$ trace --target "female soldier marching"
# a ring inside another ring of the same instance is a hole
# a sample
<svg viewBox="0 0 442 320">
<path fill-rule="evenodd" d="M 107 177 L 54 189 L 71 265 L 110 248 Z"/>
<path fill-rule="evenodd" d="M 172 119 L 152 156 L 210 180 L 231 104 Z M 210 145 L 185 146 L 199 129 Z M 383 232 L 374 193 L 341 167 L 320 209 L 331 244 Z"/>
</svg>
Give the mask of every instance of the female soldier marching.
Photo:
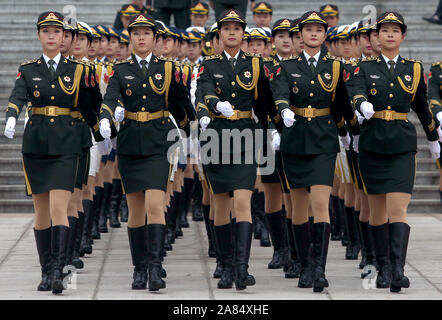
<svg viewBox="0 0 442 320">
<path fill-rule="evenodd" d="M 208 116 L 200 118 L 200 123 L 203 129 L 209 128 L 215 130 L 220 143 L 214 143 L 218 149 L 209 155 L 204 152 L 204 144 L 202 150 L 202 155 L 207 181 L 213 194 L 215 214 L 215 234 L 223 270 L 218 288 L 232 288 L 233 282 L 234 266 L 236 273 L 235 285 L 237 290 L 243 290 L 247 286 L 255 284 L 255 280 L 248 272 L 248 263 L 250 254 L 252 231 L 250 201 L 256 178 L 257 165 L 252 154 L 253 163 L 245 163 L 245 158 L 253 152 L 253 147 L 246 150 L 245 142 L 241 140 L 241 146 L 231 147 L 227 150 L 222 149 L 222 133 L 234 129 L 242 134 L 250 130 L 252 137 L 248 136 L 248 142 L 253 141 L 253 135 L 256 124 L 252 116 L 252 107 L 265 129 L 267 125 L 266 116 L 262 106 L 272 105 L 271 94 L 264 72 L 262 59 L 258 56 L 244 53 L 240 48 L 246 24 L 241 14 L 233 9 L 222 14 L 218 21 L 219 34 L 224 46 L 224 52 L 220 55 L 206 57 L 197 75 L 197 95 L 203 99 L 212 117 L 212 122 Z M 232 241 L 232 232 L 229 215 L 232 208 L 236 211 L 235 242 L 236 255 L 234 263 Z M 213 157 L 214 161 L 207 163 L 208 157 Z M 204 142 L 204 138 L 205 130 L 202 136 Z"/>
<path fill-rule="evenodd" d="M 172 61 L 156 57 L 152 53 L 156 29 L 155 20 L 146 14 L 137 14 L 129 24 L 128 29 L 134 49 L 131 59 L 116 64 L 101 107 L 100 122 L 100 132 L 107 138 L 110 134 L 110 123 L 114 116 L 121 124 L 117 144 L 118 165 L 121 176 L 123 189 L 127 195 L 129 211 L 128 229 L 129 241 L 134 269 L 132 289 L 145 289 L 148 269 L 148 286 L 150 291 L 157 291 L 167 285 L 161 278 L 161 261 L 165 236 L 164 200 L 171 168 L 168 158 L 168 150 L 174 141 L 168 141 L 168 132 L 176 128 L 169 118 L 170 110 L 181 129 L 187 125 L 187 116 L 182 105 L 187 98 L 187 93 L 180 84 L 181 75 L 180 70 Z M 121 96 L 124 108 L 117 105 Z M 147 211 L 147 226 L 144 225 Z"/>
<path fill-rule="evenodd" d="M 271 76 L 274 80 L 270 81 L 275 101 L 285 125 L 282 132 L 280 149 L 285 173 L 289 184 L 293 209 L 293 225 L 296 246 L 301 263 L 301 272 L 298 287 L 309 288 L 313 286 L 315 292 L 319 292 L 329 285 L 325 275 L 325 269 L 330 231 L 328 205 L 334 173 L 336 157 L 339 147 L 337 135 L 348 142 L 349 138 L 344 125 L 344 118 L 349 122 L 353 134 L 359 134 L 359 127 L 342 80 L 343 67 L 341 61 L 328 55 L 321 47 L 326 35 L 327 24 L 324 17 L 318 12 L 312 11 L 304 14 L 299 23 L 299 28 L 304 44 L 304 52 L 299 56 L 283 60 L 275 71 L 276 77 Z M 308 219 L 309 204 L 314 214 L 313 255 L 310 251 L 310 235 Z"/>
<path fill-rule="evenodd" d="M 16 121 L 25 103 L 32 102 L 32 115 L 25 128 L 23 140 L 23 165 L 28 195 L 32 195 L 35 211 L 35 226 L 34 230 L 42 273 L 42 281 L 38 287 L 38 291 L 47 291 L 52 289 L 52 293 L 61 293 L 63 289 L 63 268 L 66 262 L 67 240 L 69 229 L 67 214 L 68 203 L 74 189 L 77 167 L 81 150 L 81 138 L 78 134 L 77 122 L 73 120 L 72 114 L 80 111 L 84 119 L 93 130 L 96 141 L 104 141 L 98 131 L 98 116 L 89 106 L 90 92 L 87 87 L 90 82 L 88 78 L 89 67 L 79 62 L 75 62 L 61 56 L 60 47 L 63 37 L 63 17 L 59 12 L 42 12 L 37 21 L 38 37 L 42 44 L 43 54 L 40 58 L 24 63 L 20 66 L 14 88 L 11 94 L 6 112 L 7 122 L 4 135 L 12 139 Z"/>
<path fill-rule="evenodd" d="M 416 164 L 417 139 L 414 125 L 407 119 L 410 108 L 416 112 L 429 141 L 431 156 L 436 159 L 440 154 L 437 129 L 439 124 L 433 118 L 428 106 L 425 84 L 421 62 L 415 60 L 402 58 L 399 54 L 400 46 L 405 37 L 406 25 L 402 16 L 395 12 L 386 12 L 377 19 L 377 27 L 381 49 L 381 57 L 363 59 L 359 68 L 354 69 L 353 90 L 355 106 L 365 118 L 361 128 L 361 135 L 359 143 L 359 163 L 361 174 L 368 196 L 370 211 L 369 226 L 373 233 L 375 254 L 379 269 L 376 284 L 378 288 L 390 288 L 390 292 L 398 292 L 403 288 L 409 288 L 409 279 L 403 274 L 410 230 L 406 214 L 414 183 Z"/>
</svg>

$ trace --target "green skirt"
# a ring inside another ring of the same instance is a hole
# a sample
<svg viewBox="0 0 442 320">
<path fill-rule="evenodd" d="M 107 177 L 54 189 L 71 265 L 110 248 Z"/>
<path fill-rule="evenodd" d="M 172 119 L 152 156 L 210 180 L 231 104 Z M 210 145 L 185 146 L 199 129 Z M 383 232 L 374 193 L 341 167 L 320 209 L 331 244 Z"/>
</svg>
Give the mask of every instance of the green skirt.
<svg viewBox="0 0 442 320">
<path fill-rule="evenodd" d="M 408 193 L 412 195 L 416 169 L 416 164 L 415 151 L 398 154 L 381 154 L 368 152 L 361 150 L 359 156 L 359 165 L 363 182 L 366 188 L 367 194 L 384 194 L 394 192 Z"/>
<path fill-rule="evenodd" d="M 172 170 L 172 166 L 165 155 L 150 155 L 146 156 L 118 154 L 118 166 L 120 173 L 124 192 L 125 194 L 143 191 L 151 189 L 156 189 L 164 191 L 167 191 L 167 185 Z"/>
<path fill-rule="evenodd" d="M 279 181 L 281 185 L 283 193 L 289 193 L 290 189 L 286 175 L 284 171 L 284 169 L 282 159 L 282 155 L 280 151 L 276 151 L 275 158 L 276 165 L 276 169 L 278 173 Z"/>
<path fill-rule="evenodd" d="M 82 189 L 83 185 L 87 184 L 88 172 L 89 174 L 90 156 L 89 149 L 83 149 L 83 151 L 80 155 L 79 160 L 77 173 L 76 177 L 75 188 Z"/>
<path fill-rule="evenodd" d="M 328 154 L 308 155 L 299 155 L 284 153 L 282 153 L 282 160 L 285 172 L 290 189 L 309 187 L 315 185 L 324 185 L 333 186 L 333 182 L 337 153 Z"/>
<path fill-rule="evenodd" d="M 45 193 L 51 190 L 65 190 L 73 192 L 75 184 L 78 162 L 78 154 L 51 155 L 23 154 L 23 164 L 27 193 L 28 195 Z"/>
</svg>

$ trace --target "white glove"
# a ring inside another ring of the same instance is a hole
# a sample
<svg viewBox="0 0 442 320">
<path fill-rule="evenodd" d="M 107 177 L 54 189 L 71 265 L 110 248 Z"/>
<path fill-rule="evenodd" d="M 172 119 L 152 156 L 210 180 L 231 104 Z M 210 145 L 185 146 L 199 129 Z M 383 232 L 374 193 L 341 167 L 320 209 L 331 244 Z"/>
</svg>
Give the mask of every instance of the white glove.
<svg viewBox="0 0 442 320">
<path fill-rule="evenodd" d="M 362 101 L 360 108 L 363 115 L 364 115 L 365 119 L 369 120 L 374 114 L 375 113 L 373 105 L 369 102 L 368 101 L 364 101 L 363 103 Z"/>
<path fill-rule="evenodd" d="M 119 122 L 123 121 L 125 113 L 125 109 L 119 106 L 117 107 L 116 108 L 114 113 L 114 117 L 117 122 Z"/>
<path fill-rule="evenodd" d="M 7 138 L 12 139 L 15 133 L 16 118 L 14 117 L 9 117 L 7 120 L 4 132 L 4 134 Z"/>
<path fill-rule="evenodd" d="M 106 138 L 105 140 L 98 142 L 97 141 L 97 146 L 98 150 L 102 155 L 106 155 L 110 154 L 112 148 L 112 144 L 110 140 L 111 139 Z"/>
<path fill-rule="evenodd" d="M 365 117 L 363 115 L 362 116 L 360 112 L 356 110 L 356 112 L 355 110 L 357 117 L 359 125 L 360 124 L 362 124 L 365 119 Z"/>
<path fill-rule="evenodd" d="M 110 124 L 108 119 L 101 119 L 100 122 L 99 127 L 101 136 L 105 139 L 110 138 L 111 134 Z"/>
<path fill-rule="evenodd" d="M 111 144 L 112 148 L 116 150 L 117 148 L 117 137 L 111 139 Z"/>
<path fill-rule="evenodd" d="M 440 148 L 439 141 L 429 141 L 430 150 L 431 156 L 433 159 L 436 159 L 440 158 L 440 153 L 441 149 Z"/>
<path fill-rule="evenodd" d="M 208 116 L 203 116 L 199 121 L 201 127 L 203 131 L 206 129 L 209 124 L 210 124 L 211 120 Z"/>
<path fill-rule="evenodd" d="M 216 106 L 216 109 L 217 111 L 222 113 L 225 117 L 230 117 L 234 114 L 233 109 L 231 105 L 228 101 L 224 101 L 222 102 L 218 102 Z"/>
<path fill-rule="evenodd" d="M 354 135 L 353 138 L 353 148 L 354 152 L 359 153 L 359 141 L 360 135 Z"/>
<path fill-rule="evenodd" d="M 340 139 L 346 151 L 350 150 L 350 146 L 351 140 L 348 132 L 347 135 L 343 137 L 344 136 L 340 136 Z"/>
<path fill-rule="evenodd" d="M 283 120 L 285 126 L 287 127 L 291 127 L 295 121 L 296 121 L 294 112 L 293 112 L 289 109 L 284 109 L 281 113 Z"/>
<path fill-rule="evenodd" d="M 442 122 L 442 110 L 440 113 L 439 111 L 436 115 L 437 120 L 440 122 Z"/>
<path fill-rule="evenodd" d="M 275 130 L 271 133 L 272 137 L 271 146 L 274 152 L 275 151 L 279 151 L 280 147 L 280 139 L 281 139 L 280 135 L 277 130 Z"/>
<path fill-rule="evenodd" d="M 442 142 L 442 130 L 440 125 L 437 129 L 437 130 L 439 137 L 439 141 Z"/>
</svg>

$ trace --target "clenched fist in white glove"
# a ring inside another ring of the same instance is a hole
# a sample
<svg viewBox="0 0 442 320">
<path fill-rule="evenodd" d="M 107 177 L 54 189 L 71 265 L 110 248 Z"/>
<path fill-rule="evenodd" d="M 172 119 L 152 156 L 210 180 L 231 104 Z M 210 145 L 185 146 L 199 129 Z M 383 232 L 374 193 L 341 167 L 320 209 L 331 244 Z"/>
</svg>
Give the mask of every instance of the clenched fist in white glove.
<svg viewBox="0 0 442 320">
<path fill-rule="evenodd" d="M 340 139 L 346 151 L 349 151 L 350 150 L 350 146 L 351 140 L 348 132 L 346 136 L 340 136 Z"/>
<path fill-rule="evenodd" d="M 442 142 L 442 130 L 440 125 L 437 129 L 437 130 L 439 137 L 439 141 Z"/>
<path fill-rule="evenodd" d="M 9 117 L 7 120 L 4 132 L 4 134 L 7 138 L 12 139 L 15 133 L 16 118 L 14 117 Z"/>
<path fill-rule="evenodd" d="M 365 118 L 363 115 L 362 116 L 360 112 L 356 110 L 355 112 L 358 120 L 359 125 L 360 124 L 362 124 L 365 119 Z"/>
<path fill-rule="evenodd" d="M 353 148 L 354 152 L 359 153 L 359 141 L 360 135 L 354 135 L 353 138 Z"/>
<path fill-rule="evenodd" d="M 275 151 L 279 151 L 280 147 L 280 135 L 277 130 L 275 130 L 271 132 L 272 137 L 271 146 L 274 152 Z"/>
<path fill-rule="evenodd" d="M 440 158 L 440 153 L 441 149 L 440 148 L 439 141 L 429 141 L 430 150 L 431 156 L 433 159 L 436 159 Z"/>
<path fill-rule="evenodd" d="M 101 119 L 100 122 L 99 127 L 101 136 L 105 139 L 106 139 L 110 138 L 111 134 L 111 132 L 110 123 L 108 119 Z"/>
<path fill-rule="evenodd" d="M 206 129 L 209 124 L 210 124 L 211 120 L 208 116 L 203 116 L 199 121 L 201 127 L 203 131 Z"/>
<path fill-rule="evenodd" d="M 287 127 L 291 127 L 295 121 L 296 121 L 294 112 L 287 108 L 288 109 L 284 109 L 281 113 L 283 120 L 285 126 Z"/>
<path fill-rule="evenodd" d="M 114 116 L 116 121 L 119 122 L 123 121 L 125 113 L 125 109 L 119 106 L 115 108 Z"/>
<path fill-rule="evenodd" d="M 106 138 L 105 140 L 98 142 L 97 141 L 97 146 L 98 150 L 102 155 L 106 155 L 110 154 L 110 153 L 112 149 L 112 143 L 109 138 Z"/>
<path fill-rule="evenodd" d="M 231 105 L 228 101 L 224 101 L 222 102 L 218 102 L 216 106 L 216 109 L 217 111 L 222 113 L 225 117 L 230 117 L 234 114 L 233 109 Z"/>
<path fill-rule="evenodd" d="M 117 148 L 117 137 L 115 137 L 111 139 L 111 144 L 112 148 L 116 150 Z"/>
<path fill-rule="evenodd" d="M 363 115 L 364 115 L 365 119 L 369 120 L 374 114 L 375 113 L 373 105 L 369 102 L 368 101 L 364 101 L 363 103 L 362 101 L 360 108 Z"/>
</svg>

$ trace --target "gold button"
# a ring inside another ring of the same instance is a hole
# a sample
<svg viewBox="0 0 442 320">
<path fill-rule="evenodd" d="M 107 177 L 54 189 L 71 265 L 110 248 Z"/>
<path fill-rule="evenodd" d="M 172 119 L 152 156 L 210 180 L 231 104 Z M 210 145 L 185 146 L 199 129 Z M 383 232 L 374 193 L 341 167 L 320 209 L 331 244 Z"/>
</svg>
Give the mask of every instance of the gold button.
<svg viewBox="0 0 442 320">
<path fill-rule="evenodd" d="M 141 111 L 145 111 L 145 107 L 143 107 L 142 106 Z"/>
<path fill-rule="evenodd" d="M 313 97 L 314 95 L 315 94 L 311 92 L 310 95 L 310 97 Z"/>
<path fill-rule="evenodd" d="M 394 83 L 390 83 L 390 87 L 393 87 L 394 85 Z"/>
<path fill-rule="evenodd" d="M 52 83 L 51 88 L 55 88 L 55 85 L 53 84 Z"/>
<path fill-rule="evenodd" d="M 127 87 L 130 87 L 130 84 L 127 84 Z"/>
<path fill-rule="evenodd" d="M 56 98 L 53 96 L 51 96 L 51 100 L 54 100 Z"/>
<path fill-rule="evenodd" d="M 126 123 L 123 119 L 122 124 L 123 125 Z"/>
<path fill-rule="evenodd" d="M 308 118 L 308 121 L 311 121 L 311 118 Z"/>
<path fill-rule="evenodd" d="M 219 82 L 216 82 L 216 85 L 219 85 Z"/>
<path fill-rule="evenodd" d="M 165 124 L 165 121 L 163 119 L 162 124 Z"/>
<path fill-rule="evenodd" d="M 51 124 L 52 123 L 55 121 L 52 117 L 50 120 Z"/>
<path fill-rule="evenodd" d="M 373 83 L 371 84 L 374 86 L 377 84 Z"/>
<path fill-rule="evenodd" d="M 331 121 L 328 121 L 328 124 L 331 124 Z"/>
<path fill-rule="evenodd" d="M 311 104 L 310 106 L 309 104 L 308 108 L 312 108 Z"/>
<path fill-rule="evenodd" d="M 390 110 L 391 108 L 391 106 L 388 106 L 387 109 Z"/>
<path fill-rule="evenodd" d="M 389 94 L 389 98 L 393 98 L 393 94 Z"/>
<path fill-rule="evenodd" d="M 410 121 L 406 120 L 404 121 L 408 123 Z"/>
<path fill-rule="evenodd" d="M 232 97 L 234 98 L 236 96 L 235 93 L 232 93 Z"/>
<path fill-rule="evenodd" d="M 28 122 L 30 123 L 28 124 L 32 124 L 32 120 Z"/>
<path fill-rule="evenodd" d="M 38 88 L 37 84 L 36 86 L 35 84 L 35 88 Z"/>
<path fill-rule="evenodd" d="M 146 96 L 141 97 L 145 100 L 146 100 Z"/>
<path fill-rule="evenodd" d="M 235 109 L 235 106 L 232 105 L 232 109 Z"/>
<path fill-rule="evenodd" d="M 146 88 L 147 85 L 145 84 L 143 84 L 143 88 Z"/>
<path fill-rule="evenodd" d="M 235 81 L 233 81 L 231 83 L 233 87 L 235 85 Z"/>
<path fill-rule="evenodd" d="M 168 122 L 170 122 L 170 119 L 167 119 Z"/>
<path fill-rule="evenodd" d="M 315 83 L 314 80 L 310 80 L 312 81 L 309 83 L 314 84 Z"/>
</svg>

